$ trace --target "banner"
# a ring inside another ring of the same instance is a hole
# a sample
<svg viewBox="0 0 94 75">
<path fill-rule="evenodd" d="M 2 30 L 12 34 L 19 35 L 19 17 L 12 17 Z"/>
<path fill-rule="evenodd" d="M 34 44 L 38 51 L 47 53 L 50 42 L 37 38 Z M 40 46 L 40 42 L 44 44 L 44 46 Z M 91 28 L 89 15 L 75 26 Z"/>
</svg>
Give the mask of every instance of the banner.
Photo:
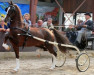
<svg viewBox="0 0 94 75">
<path fill-rule="evenodd" d="M 26 14 L 24 13 L 29 13 L 29 5 L 27 4 L 17 4 L 19 7 L 21 11 L 22 15 Z M 6 15 L 5 8 L 6 8 L 10 5 L 7 3 L 0 2 L 0 16 L 2 14 Z"/>
<path fill-rule="evenodd" d="M 52 20 L 57 20 L 58 18 L 57 19 L 58 15 L 59 8 L 52 7 L 46 6 L 37 6 L 37 14 L 36 14 L 38 19 L 44 19 L 42 20 L 49 18 L 50 17 L 54 19 Z M 22 15 L 22 17 L 25 13 L 29 13 L 29 4 L 17 4 L 19 7 L 21 11 Z M 6 15 L 5 8 L 6 8 L 10 5 L 6 2 L 5 3 L 1 2 L 0 2 L 0 16 L 4 15 L 2 16 Z"/>
</svg>

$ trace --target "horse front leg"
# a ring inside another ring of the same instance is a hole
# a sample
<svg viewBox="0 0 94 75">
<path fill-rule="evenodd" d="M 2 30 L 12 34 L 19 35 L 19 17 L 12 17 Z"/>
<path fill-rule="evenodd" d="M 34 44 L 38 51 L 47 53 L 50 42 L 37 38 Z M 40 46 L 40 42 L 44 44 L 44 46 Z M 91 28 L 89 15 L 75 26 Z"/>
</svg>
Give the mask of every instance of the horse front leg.
<svg viewBox="0 0 94 75">
<path fill-rule="evenodd" d="M 19 54 L 19 46 L 18 48 L 15 44 L 13 47 L 13 48 L 15 52 L 16 58 L 16 68 L 12 69 L 17 72 L 18 71 L 20 67 Z"/>
<path fill-rule="evenodd" d="M 7 46 L 7 41 L 9 38 L 9 34 L 8 32 L 5 36 L 5 37 L 4 41 L 2 45 L 6 50 L 10 50 L 11 48 L 8 44 Z"/>
</svg>

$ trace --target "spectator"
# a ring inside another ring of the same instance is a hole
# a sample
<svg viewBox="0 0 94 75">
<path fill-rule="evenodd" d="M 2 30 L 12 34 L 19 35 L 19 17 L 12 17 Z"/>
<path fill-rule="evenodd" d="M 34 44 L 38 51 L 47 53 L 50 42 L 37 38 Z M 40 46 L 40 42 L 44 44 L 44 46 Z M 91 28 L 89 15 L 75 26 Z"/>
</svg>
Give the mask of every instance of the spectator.
<svg viewBox="0 0 94 75">
<path fill-rule="evenodd" d="M 8 25 L 10 24 L 6 25 L 5 26 L 4 18 L 1 18 L 0 23 L 0 32 L 9 32 L 10 30 Z"/>
<path fill-rule="evenodd" d="M 81 25 L 83 22 L 83 20 L 78 19 L 77 21 L 77 25 Z"/>
<path fill-rule="evenodd" d="M 38 20 L 37 24 L 36 25 L 37 29 L 38 28 L 42 27 L 43 21 L 42 20 Z"/>
<path fill-rule="evenodd" d="M 48 18 L 48 20 L 47 21 L 43 23 L 42 27 L 50 29 L 48 28 L 54 28 L 53 24 L 52 23 L 52 18 Z"/>
<path fill-rule="evenodd" d="M 24 18 L 24 23 L 28 25 L 29 27 L 33 26 L 31 24 L 30 18 L 30 14 L 26 13 L 25 15 L 24 13 L 23 20 Z"/>
</svg>

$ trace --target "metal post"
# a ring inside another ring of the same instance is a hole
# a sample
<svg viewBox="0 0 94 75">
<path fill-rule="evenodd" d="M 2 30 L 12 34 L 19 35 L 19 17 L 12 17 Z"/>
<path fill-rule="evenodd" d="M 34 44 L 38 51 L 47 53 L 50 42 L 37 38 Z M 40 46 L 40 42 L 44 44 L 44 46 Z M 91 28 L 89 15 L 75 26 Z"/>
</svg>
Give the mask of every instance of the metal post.
<svg viewBox="0 0 94 75">
<path fill-rule="evenodd" d="M 32 25 L 34 26 L 36 22 L 36 13 L 38 0 L 30 0 L 30 13 Z"/>
<path fill-rule="evenodd" d="M 63 25 L 62 24 L 62 19 L 63 15 L 62 8 L 60 8 L 59 15 L 59 26 Z M 62 29 L 63 28 L 59 28 L 60 32 Z"/>
</svg>

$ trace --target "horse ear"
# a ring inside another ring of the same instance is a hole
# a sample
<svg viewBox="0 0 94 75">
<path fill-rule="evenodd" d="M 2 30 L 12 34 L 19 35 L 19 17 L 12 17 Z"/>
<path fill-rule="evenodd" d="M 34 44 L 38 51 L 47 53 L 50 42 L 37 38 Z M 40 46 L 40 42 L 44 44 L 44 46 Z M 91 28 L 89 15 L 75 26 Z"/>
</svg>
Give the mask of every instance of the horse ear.
<svg viewBox="0 0 94 75">
<path fill-rule="evenodd" d="M 13 5 L 13 2 L 11 1 L 8 3 L 11 5 Z"/>
</svg>

